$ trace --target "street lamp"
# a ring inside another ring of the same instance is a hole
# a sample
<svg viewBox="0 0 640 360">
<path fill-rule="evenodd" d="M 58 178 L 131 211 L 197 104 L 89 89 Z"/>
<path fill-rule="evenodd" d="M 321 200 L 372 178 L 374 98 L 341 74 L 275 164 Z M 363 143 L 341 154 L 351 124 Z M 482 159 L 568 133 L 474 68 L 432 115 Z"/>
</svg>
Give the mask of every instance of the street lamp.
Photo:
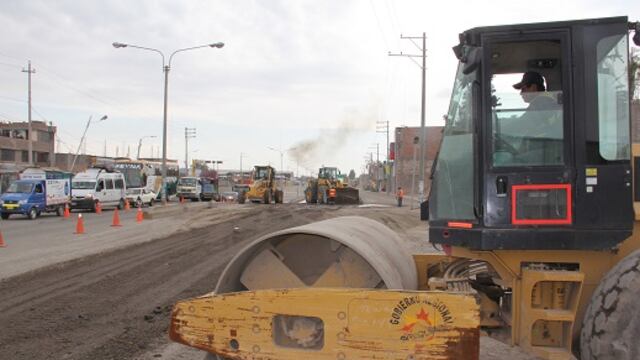
<svg viewBox="0 0 640 360">
<path fill-rule="evenodd" d="M 80 149 L 82 145 L 85 140 L 85 137 L 92 120 L 92 115 L 91 115 L 88 120 L 82 136 L 78 147 L 71 166 L 70 171 L 71 172 L 73 172 L 74 168 Z M 100 122 L 106 120 L 109 116 L 105 115 L 99 119 L 98 122 Z"/>
<path fill-rule="evenodd" d="M 280 153 L 281 161 L 280 171 L 284 172 L 283 163 L 283 159 L 284 153 L 298 149 L 296 148 L 298 147 L 293 147 L 285 150 L 273 148 L 274 147 L 266 147 L 269 149 L 276 152 Z"/>
<path fill-rule="evenodd" d="M 168 75 L 170 70 L 172 58 L 177 53 L 206 47 L 217 48 L 222 48 L 225 43 L 220 42 L 180 49 L 174 51 L 169 57 L 168 63 L 166 63 L 164 53 L 157 49 L 138 46 L 124 43 L 115 42 L 112 44 L 114 48 L 124 48 L 128 47 L 156 52 L 161 55 L 163 64 L 163 71 L 165 76 L 164 95 L 163 127 L 163 133 L 162 170 L 162 181 L 163 185 L 161 189 L 161 197 L 164 205 L 167 200 L 166 188 L 167 166 L 166 167 L 167 153 L 167 113 L 168 91 Z"/>
<path fill-rule="evenodd" d="M 153 135 L 155 136 L 144 136 L 139 139 L 138 147 L 137 152 L 137 157 L 135 158 L 139 159 L 140 157 L 140 153 L 142 144 L 142 140 L 146 138 L 156 138 L 157 136 Z"/>
</svg>

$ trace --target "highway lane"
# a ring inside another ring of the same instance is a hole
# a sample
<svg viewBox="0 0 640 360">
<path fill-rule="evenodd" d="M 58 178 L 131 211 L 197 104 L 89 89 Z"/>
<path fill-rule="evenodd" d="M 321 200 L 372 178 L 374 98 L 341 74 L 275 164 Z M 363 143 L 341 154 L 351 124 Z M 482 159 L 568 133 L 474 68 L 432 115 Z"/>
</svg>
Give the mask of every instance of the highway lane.
<svg viewBox="0 0 640 360">
<path fill-rule="evenodd" d="M 171 203 L 164 208 L 160 205 L 143 209 L 152 215 L 153 219 L 147 219 L 140 223 L 136 223 L 136 208 L 129 211 L 119 211 L 121 227 L 111 227 L 114 213 L 112 209 L 104 209 L 102 214 L 82 212 L 84 222 L 85 234 L 75 234 L 79 212 L 72 212 L 70 219 L 51 215 L 44 215 L 34 220 L 16 215 L 7 220 L 0 221 L 0 229 L 4 239 L 5 247 L 0 249 L 0 279 L 6 278 L 42 267 L 111 249 L 151 240 L 155 238 L 168 235 L 177 227 L 189 218 L 189 213 L 182 210 L 187 209 L 197 210 L 206 207 L 204 203 L 183 204 Z M 167 216 L 173 212 L 174 216 Z"/>
<path fill-rule="evenodd" d="M 54 214 L 45 214 L 32 221 L 21 215 L 13 215 L 7 220 L 0 220 L 0 230 L 4 239 L 5 247 L 0 248 L 0 280 L 39 268 L 138 243 L 149 241 L 169 235 L 177 231 L 198 213 L 217 213 L 216 208 L 233 206 L 240 207 L 266 206 L 262 204 L 245 204 L 245 205 L 186 201 L 183 205 L 173 201 L 165 206 L 158 204 L 150 208 L 145 206 L 144 212 L 151 215 L 141 223 L 136 222 L 136 208 L 129 211 L 119 211 L 122 227 L 112 227 L 114 209 L 105 209 L 101 215 L 90 212 L 72 212 L 70 218 L 59 217 Z M 284 202 L 289 203 L 297 203 L 303 196 L 303 189 L 290 185 L 285 188 Z M 83 216 L 85 235 L 74 234 L 79 213 Z"/>
</svg>

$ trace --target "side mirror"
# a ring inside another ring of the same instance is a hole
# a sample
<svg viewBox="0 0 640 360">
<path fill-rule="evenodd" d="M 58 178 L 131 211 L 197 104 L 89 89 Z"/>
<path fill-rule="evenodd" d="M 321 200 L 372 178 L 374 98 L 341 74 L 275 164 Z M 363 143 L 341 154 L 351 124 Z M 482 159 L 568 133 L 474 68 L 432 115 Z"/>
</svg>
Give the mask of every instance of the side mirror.
<svg viewBox="0 0 640 360">
<path fill-rule="evenodd" d="M 420 204 L 420 220 L 423 221 L 428 221 L 429 219 L 429 201 L 427 200 Z"/>
</svg>

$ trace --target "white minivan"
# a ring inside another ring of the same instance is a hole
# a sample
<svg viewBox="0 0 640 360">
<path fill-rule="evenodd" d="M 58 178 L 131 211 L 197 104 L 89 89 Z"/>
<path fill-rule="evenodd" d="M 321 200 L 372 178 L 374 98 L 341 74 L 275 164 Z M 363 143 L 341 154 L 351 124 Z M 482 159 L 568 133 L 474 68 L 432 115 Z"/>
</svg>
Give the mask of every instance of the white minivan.
<svg viewBox="0 0 640 360">
<path fill-rule="evenodd" d="M 77 174 L 72 178 L 71 193 L 71 209 L 87 209 L 95 211 L 98 202 L 103 207 L 114 206 L 120 209 L 124 208 L 126 195 L 126 185 L 123 173 L 102 168 L 90 168 L 82 172 Z"/>
</svg>

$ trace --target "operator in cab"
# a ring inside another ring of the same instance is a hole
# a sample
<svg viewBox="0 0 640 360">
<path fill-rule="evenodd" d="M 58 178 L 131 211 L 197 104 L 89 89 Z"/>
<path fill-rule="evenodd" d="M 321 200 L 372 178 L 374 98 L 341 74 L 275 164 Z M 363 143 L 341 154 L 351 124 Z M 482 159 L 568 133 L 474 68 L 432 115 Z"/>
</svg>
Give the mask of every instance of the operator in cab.
<svg viewBox="0 0 640 360">
<path fill-rule="evenodd" d="M 524 116 L 531 116 L 537 111 L 544 111 L 556 108 L 558 104 L 556 99 L 555 99 L 546 92 L 545 82 L 543 77 L 538 72 L 532 71 L 528 71 L 524 73 L 521 81 L 513 85 L 514 89 L 519 90 L 522 97 L 523 101 L 529 105 Z"/>
<path fill-rule="evenodd" d="M 533 71 L 526 71 L 523 75 L 521 81 L 513 85 L 515 89 L 520 90 L 520 94 L 527 107 L 519 117 L 513 118 L 512 126 L 504 128 L 513 136 L 512 143 L 513 147 L 511 152 L 514 157 L 511 160 L 512 164 L 544 165 L 561 164 L 563 160 L 562 148 L 563 126 L 561 93 L 548 91 L 545 85 L 546 81 L 540 73 Z"/>
</svg>

